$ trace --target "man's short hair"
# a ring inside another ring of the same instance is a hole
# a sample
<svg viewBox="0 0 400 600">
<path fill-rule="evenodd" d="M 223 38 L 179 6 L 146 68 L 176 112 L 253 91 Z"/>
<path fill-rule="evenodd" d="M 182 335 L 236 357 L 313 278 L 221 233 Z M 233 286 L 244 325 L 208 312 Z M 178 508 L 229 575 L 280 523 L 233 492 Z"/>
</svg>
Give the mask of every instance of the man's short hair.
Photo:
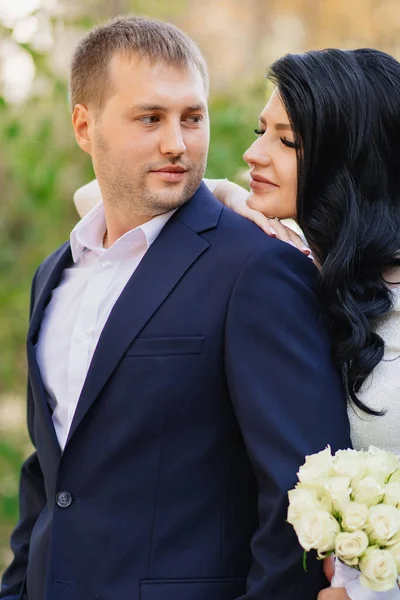
<svg viewBox="0 0 400 600">
<path fill-rule="evenodd" d="M 104 24 L 98 25 L 86 34 L 77 46 L 72 59 L 70 74 L 70 98 L 72 109 L 78 104 L 91 105 L 97 110 L 101 111 L 106 101 L 113 93 L 109 70 L 110 59 L 115 55 L 120 55 L 129 58 L 136 56 L 149 59 L 151 63 L 162 62 L 169 66 L 197 70 L 201 75 L 207 95 L 209 88 L 207 65 L 198 47 L 192 39 L 177 27 L 169 23 L 140 17 L 130 16 L 128 17 L 118 17 Z"/>
</svg>

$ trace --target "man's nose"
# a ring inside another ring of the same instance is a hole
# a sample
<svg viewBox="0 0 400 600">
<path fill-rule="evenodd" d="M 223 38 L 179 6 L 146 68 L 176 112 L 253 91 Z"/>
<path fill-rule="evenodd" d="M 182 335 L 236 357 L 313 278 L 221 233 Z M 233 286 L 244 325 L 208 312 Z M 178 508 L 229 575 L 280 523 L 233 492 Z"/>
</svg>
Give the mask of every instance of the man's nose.
<svg viewBox="0 0 400 600">
<path fill-rule="evenodd" d="M 183 138 L 180 124 L 173 124 L 166 128 L 160 144 L 162 153 L 177 156 L 181 156 L 186 151 L 186 147 Z"/>
</svg>

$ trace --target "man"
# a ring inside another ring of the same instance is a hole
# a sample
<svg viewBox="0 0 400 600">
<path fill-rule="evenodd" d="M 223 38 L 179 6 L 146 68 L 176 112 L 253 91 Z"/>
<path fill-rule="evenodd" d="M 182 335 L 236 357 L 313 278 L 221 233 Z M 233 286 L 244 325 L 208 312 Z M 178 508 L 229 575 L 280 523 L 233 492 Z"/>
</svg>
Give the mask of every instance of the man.
<svg viewBox="0 0 400 600">
<path fill-rule="evenodd" d="M 138 18 L 121 18 L 91 31 L 80 43 L 73 58 L 70 84 L 75 136 L 80 147 L 91 155 L 103 200 L 72 230 L 71 239 L 40 265 L 33 282 L 31 319 L 28 337 L 29 385 L 29 430 L 37 452 L 23 465 L 21 485 L 21 518 L 11 538 L 15 559 L 5 573 L 0 598 L 38 600 L 268 600 L 287 598 L 314 598 L 325 583 L 320 563 L 309 561 L 309 572 L 302 570 L 302 553 L 291 527 L 286 522 L 287 490 L 295 484 L 296 472 L 305 455 L 320 450 L 329 442 L 333 449 L 350 445 L 345 401 L 340 376 L 330 358 L 330 341 L 316 293 L 316 271 L 312 263 L 291 247 L 269 238 L 251 223 L 221 206 L 201 183 L 210 139 L 207 106 L 208 79 L 205 63 L 194 43 L 174 26 Z"/>
</svg>

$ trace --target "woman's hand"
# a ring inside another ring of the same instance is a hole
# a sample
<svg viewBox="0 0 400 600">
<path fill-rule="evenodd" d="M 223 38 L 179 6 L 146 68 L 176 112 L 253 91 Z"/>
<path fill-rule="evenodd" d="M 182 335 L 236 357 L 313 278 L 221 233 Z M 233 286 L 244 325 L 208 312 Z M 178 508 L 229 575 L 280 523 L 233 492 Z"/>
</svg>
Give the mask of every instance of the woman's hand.
<svg viewBox="0 0 400 600">
<path fill-rule="evenodd" d="M 317 600 L 351 600 L 347 593 L 345 588 L 328 588 L 321 591 L 318 595 Z"/>
<path fill-rule="evenodd" d="M 321 591 L 318 595 L 317 600 L 351 600 L 348 595 L 345 588 L 328 588 Z M 330 583 L 334 574 L 334 560 L 332 555 L 324 559 L 323 569 L 324 573 Z"/>
<path fill-rule="evenodd" d="M 323 571 L 325 575 L 330 583 L 332 579 L 335 572 L 335 564 L 333 555 L 329 555 L 331 556 L 326 557 L 323 562 Z"/>
<path fill-rule="evenodd" d="M 276 219 L 267 217 L 259 211 L 250 208 L 246 202 L 249 195 L 249 192 L 240 186 L 232 182 L 223 179 L 217 186 L 213 193 L 220 201 L 235 212 L 254 222 L 257 225 L 267 234 L 292 245 L 313 260 L 311 251 L 300 236 L 290 228 Z"/>
</svg>

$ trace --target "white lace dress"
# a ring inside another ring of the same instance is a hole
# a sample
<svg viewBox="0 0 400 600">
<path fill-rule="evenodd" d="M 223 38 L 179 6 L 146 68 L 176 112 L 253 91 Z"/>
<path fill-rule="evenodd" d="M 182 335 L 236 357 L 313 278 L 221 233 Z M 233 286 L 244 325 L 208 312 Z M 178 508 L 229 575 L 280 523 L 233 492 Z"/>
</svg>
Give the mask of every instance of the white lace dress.
<svg viewBox="0 0 400 600">
<path fill-rule="evenodd" d="M 363 386 L 359 396 L 363 403 L 376 410 L 382 410 L 386 412 L 381 416 L 372 416 L 349 404 L 348 409 L 352 442 L 355 449 L 359 450 L 366 449 L 371 445 L 400 455 L 400 287 L 394 287 L 394 305 L 392 310 L 386 314 L 376 326 L 375 331 L 385 340 L 385 347 L 384 358 L 375 368 Z M 387 592 L 374 592 L 362 586 L 355 571 L 340 563 L 336 563 L 336 570 L 332 585 L 336 587 L 346 587 L 347 593 L 351 600 L 400 600 L 400 591 L 396 588 Z"/>
<path fill-rule="evenodd" d="M 382 410 L 386 412 L 381 416 L 371 416 L 351 405 L 348 408 L 352 442 L 355 449 L 367 449 L 369 445 L 373 445 L 396 454 L 400 455 L 400 287 L 394 287 L 394 307 L 377 325 L 375 331 L 385 340 L 385 349 L 384 358 L 375 368 L 370 376 L 364 384 L 358 397 L 368 406 L 376 410 Z"/>
</svg>

